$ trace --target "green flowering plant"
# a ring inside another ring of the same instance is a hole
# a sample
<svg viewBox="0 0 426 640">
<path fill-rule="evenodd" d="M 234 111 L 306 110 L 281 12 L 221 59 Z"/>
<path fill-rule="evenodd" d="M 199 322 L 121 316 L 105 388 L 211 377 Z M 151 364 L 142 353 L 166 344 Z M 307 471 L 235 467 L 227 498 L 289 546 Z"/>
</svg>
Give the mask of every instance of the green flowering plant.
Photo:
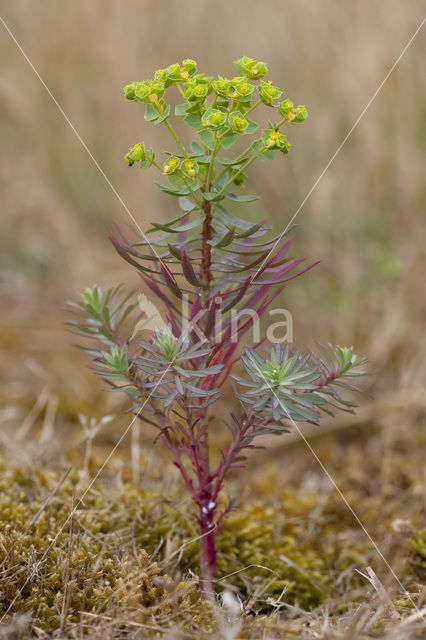
<svg viewBox="0 0 426 640">
<path fill-rule="evenodd" d="M 125 296 L 119 287 L 102 292 L 97 286 L 86 290 L 79 301 L 71 303 L 71 330 L 96 342 L 84 347 L 93 359 L 93 367 L 113 391 L 127 393 L 137 418 L 154 427 L 173 458 L 192 497 L 200 530 L 200 587 L 205 598 L 214 594 L 216 575 L 216 536 L 222 521 L 234 504 L 221 498 L 226 475 L 245 464 L 245 455 L 261 434 L 285 432 L 296 419 L 317 424 L 322 414 L 338 409 L 351 411 L 355 405 L 340 394 L 355 390 L 354 381 L 362 374 L 363 359 L 356 359 L 352 349 L 331 346 L 303 354 L 291 345 L 275 345 L 265 356 L 266 345 L 260 343 L 241 351 L 243 337 L 291 281 L 313 267 L 302 265 L 304 259 L 290 257 L 291 240 L 285 238 L 289 231 L 273 237 L 270 225 L 245 219 L 229 209 L 229 203 L 239 206 L 257 199 L 238 190 L 246 183 L 248 169 L 256 160 L 265 161 L 288 154 L 291 145 L 282 129 L 305 121 L 308 114 L 304 105 L 294 106 L 278 86 L 262 79 L 267 74 L 266 64 L 245 56 L 235 62 L 238 77 L 210 77 L 198 72 L 196 61 L 188 59 L 156 71 L 153 79 L 129 83 L 124 89 L 125 98 L 143 106 L 145 121 L 168 128 L 174 147 L 162 156 L 139 141 L 124 155 L 128 165 L 159 171 L 161 192 L 175 198 L 179 212 L 165 223 L 155 221 L 146 233 L 131 227 L 132 238 L 118 224 L 110 239 L 120 256 L 136 269 L 144 285 L 167 310 L 167 325 L 147 330 L 148 335 L 142 341 L 135 330 L 144 314 L 130 294 Z M 183 101 L 174 107 L 174 115 L 188 126 L 191 139 L 182 141 L 175 131 L 168 91 L 176 91 Z M 226 416 L 210 408 L 221 399 L 226 386 L 232 391 L 240 408 Z M 210 435 L 221 420 L 230 433 L 228 447 L 216 451 Z M 233 153 L 228 151 L 240 140 L 244 150 Z M 260 118 L 251 119 L 260 106 Z M 264 122 L 264 111 L 269 111 L 269 120 Z"/>
</svg>

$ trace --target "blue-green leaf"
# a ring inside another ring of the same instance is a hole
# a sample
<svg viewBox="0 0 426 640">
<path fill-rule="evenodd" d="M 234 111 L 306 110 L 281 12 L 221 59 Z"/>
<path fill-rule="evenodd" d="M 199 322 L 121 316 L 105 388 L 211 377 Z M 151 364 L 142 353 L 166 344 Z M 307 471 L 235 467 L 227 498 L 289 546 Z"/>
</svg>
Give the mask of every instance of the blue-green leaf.
<svg viewBox="0 0 426 640">
<path fill-rule="evenodd" d="M 186 102 L 175 106 L 175 115 L 178 116 L 185 116 L 190 105 L 188 102 Z"/>
<path fill-rule="evenodd" d="M 186 188 L 181 190 L 176 190 L 172 189 L 169 187 L 160 183 L 156 182 L 156 183 L 162 191 L 171 195 L 178 196 L 185 196 L 190 195 L 190 191 Z"/>
<path fill-rule="evenodd" d="M 198 130 L 201 126 L 201 119 L 199 115 L 200 114 L 189 114 L 185 116 L 184 121 L 190 127 Z"/>
<path fill-rule="evenodd" d="M 204 150 L 202 146 L 196 141 L 192 141 L 190 145 L 191 151 L 195 154 L 203 155 L 204 154 Z"/>
<path fill-rule="evenodd" d="M 221 144 L 222 148 L 227 149 L 231 147 L 236 141 L 238 138 L 238 134 L 231 132 L 221 138 Z"/>
<path fill-rule="evenodd" d="M 211 131 L 203 129 L 197 132 L 201 140 L 204 144 L 208 148 L 211 150 L 214 150 L 216 145 L 216 141 L 215 136 L 212 131 Z"/>
<path fill-rule="evenodd" d="M 203 198 L 206 200 L 211 201 L 219 201 L 225 198 L 224 194 L 218 194 L 217 192 L 211 191 L 203 194 Z"/>
<path fill-rule="evenodd" d="M 243 220 L 235 216 L 222 206 L 223 205 L 215 205 L 215 210 L 222 221 L 231 226 L 244 229 L 249 229 L 253 226 L 251 222 Z"/>
<path fill-rule="evenodd" d="M 236 202 L 251 202 L 256 200 L 259 199 L 258 196 L 242 195 L 237 195 L 229 192 L 225 192 L 224 195 L 229 199 Z"/>
</svg>

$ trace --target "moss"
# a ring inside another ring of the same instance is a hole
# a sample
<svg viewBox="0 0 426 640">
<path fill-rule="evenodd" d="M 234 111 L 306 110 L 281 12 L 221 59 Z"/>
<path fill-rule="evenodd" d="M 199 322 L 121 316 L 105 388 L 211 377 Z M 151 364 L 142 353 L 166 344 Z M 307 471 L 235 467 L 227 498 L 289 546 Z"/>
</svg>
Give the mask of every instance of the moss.
<svg viewBox="0 0 426 640">
<path fill-rule="evenodd" d="M 46 498 L 59 481 L 61 474 L 51 471 L 26 472 L 17 466 L 9 466 L 4 463 L 0 469 L 0 567 L 0 613 L 10 615 L 30 612 L 36 626 L 45 629 L 56 629 L 65 615 L 68 622 L 78 622 L 83 611 L 95 614 L 125 609 L 137 611 L 141 620 L 168 607 L 166 587 L 167 578 L 156 562 L 152 562 L 141 544 L 136 544 L 132 532 L 135 528 L 135 512 L 141 517 L 140 539 L 149 539 L 151 546 L 157 544 L 164 531 L 160 519 L 156 531 L 144 526 L 142 502 L 148 500 L 142 492 L 130 487 L 123 501 L 110 487 L 87 495 L 82 506 L 77 508 L 71 521 L 69 516 L 75 490 L 75 478 L 68 478 L 37 516 Z M 180 603 L 188 607 L 194 600 L 194 587 L 182 585 Z"/>
<path fill-rule="evenodd" d="M 426 529 L 423 529 L 416 532 L 415 533 L 410 541 L 412 552 L 410 563 L 412 568 L 421 581 L 426 582 Z"/>
<path fill-rule="evenodd" d="M 160 611 L 165 604 L 164 576 L 156 563 L 149 560 L 148 554 L 160 558 L 171 571 L 185 571 L 190 569 L 197 573 L 199 550 L 198 542 L 188 543 L 198 535 L 189 500 L 182 502 L 179 493 L 167 500 L 156 491 L 105 479 L 97 482 L 96 489 L 86 495 L 74 514 L 70 539 L 69 519 L 70 507 L 81 492 L 79 473 L 73 472 L 62 484 L 32 525 L 28 526 L 62 476 L 55 470 L 25 469 L 4 462 L 0 469 L 0 520 L 1 524 L 0 559 L 3 563 L 1 611 L 11 613 L 31 612 L 40 628 L 56 628 L 61 622 L 67 562 L 69 566 L 68 621 L 75 622 L 82 611 L 97 612 L 122 606 Z M 316 497 L 301 490 L 293 493 L 282 492 L 266 504 L 260 499 L 248 501 L 229 514 L 217 538 L 219 587 L 230 583 L 244 597 L 255 592 L 263 610 L 269 608 L 268 597 L 311 609 L 334 592 L 335 574 L 355 561 L 345 545 L 337 545 L 328 520 L 315 513 Z M 193 605 L 198 596 L 193 586 L 180 600 L 188 606 Z"/>
<path fill-rule="evenodd" d="M 332 590 L 331 577 L 326 557 L 319 550 L 312 535 L 306 533 L 306 520 L 295 518 L 290 501 L 274 508 L 259 502 L 242 506 L 228 517 L 218 538 L 218 567 L 220 575 L 224 576 L 238 572 L 231 580 L 238 585 L 243 592 L 258 590 L 261 595 L 279 596 L 283 593 L 284 601 L 293 604 L 297 603 L 304 608 L 318 605 Z M 293 497 L 294 511 L 300 510 L 300 502 Z"/>
<path fill-rule="evenodd" d="M 199 550 L 196 525 L 189 500 L 182 500 L 179 485 L 172 485 L 174 493 L 161 492 L 161 488 L 142 487 L 110 477 L 100 478 L 75 511 L 71 530 L 69 516 L 71 507 L 88 482 L 74 470 L 58 488 L 62 471 L 19 466 L 5 459 L 0 465 L 0 614 L 28 616 L 30 628 L 52 630 L 62 626 L 65 609 L 67 625 L 78 624 L 83 612 L 95 616 L 109 616 L 115 620 L 129 616 L 140 625 L 155 616 L 167 625 L 168 615 L 186 631 L 199 627 L 210 633 L 216 624 L 209 605 L 200 602 L 195 582 L 180 582 L 188 569 L 197 572 Z M 243 503 L 228 515 L 217 538 L 219 586 L 238 590 L 243 599 L 249 597 L 254 609 L 271 615 L 276 601 L 311 609 L 332 595 L 338 611 L 343 611 L 355 594 L 362 597 L 365 585 L 353 569 L 371 562 L 371 545 L 348 520 L 337 495 L 329 494 L 322 505 L 318 493 L 307 489 L 281 489 L 279 482 L 279 466 L 270 465 L 269 473 L 253 474 Z M 411 566 L 424 581 L 426 568 L 426 533 L 424 529 L 413 536 Z M 364 498 L 364 515 L 369 525 L 376 504 L 374 496 Z M 175 579 L 165 575 L 155 560 L 159 561 Z"/>
<path fill-rule="evenodd" d="M 171 501 L 149 489 L 143 489 L 132 484 L 102 480 L 84 499 L 84 505 L 77 505 L 70 530 L 70 508 L 81 491 L 79 474 L 73 471 L 43 507 L 45 500 L 58 484 L 62 474 L 56 470 L 26 469 L 4 461 L 0 466 L 0 562 L 2 566 L 0 612 L 7 615 L 29 612 L 38 628 L 53 629 L 60 626 L 64 611 L 63 599 L 65 594 L 68 623 L 77 622 L 82 612 L 97 613 L 125 608 L 136 609 L 141 616 L 167 610 L 166 578 L 156 562 L 151 561 L 148 556 L 157 553 L 173 571 L 178 557 L 180 571 L 197 570 L 199 549 L 197 542 L 186 543 L 197 536 L 196 524 L 190 513 L 191 506 L 188 501 L 181 503 L 179 494 Z M 219 577 L 238 571 L 230 580 L 244 595 L 256 588 L 262 600 L 265 596 L 276 597 L 285 591 L 284 601 L 307 607 L 316 605 L 333 590 L 327 558 L 315 542 L 316 531 L 306 534 L 307 522 L 302 516 L 310 504 L 305 497 L 291 496 L 275 509 L 258 501 L 242 506 L 230 514 L 218 538 L 218 567 Z M 192 607 L 199 597 L 193 585 L 185 584 L 179 601 L 182 607 Z M 172 554 L 184 544 L 179 554 Z M 248 565 L 258 565 L 242 571 Z M 167 564 L 169 554 L 173 560 Z"/>
</svg>

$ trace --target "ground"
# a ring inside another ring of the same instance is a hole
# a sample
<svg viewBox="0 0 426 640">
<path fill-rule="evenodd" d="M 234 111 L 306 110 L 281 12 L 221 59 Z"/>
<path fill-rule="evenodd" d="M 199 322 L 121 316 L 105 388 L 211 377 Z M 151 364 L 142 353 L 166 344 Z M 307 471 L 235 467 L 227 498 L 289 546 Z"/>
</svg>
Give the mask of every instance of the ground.
<svg viewBox="0 0 426 640">
<path fill-rule="evenodd" d="M 1 613 L 0 638 L 73 638 L 89 633 L 92 638 L 166 637 L 171 638 L 316 638 L 423 637 L 421 611 L 426 593 L 426 548 L 423 451 L 426 429 L 420 406 L 412 410 L 410 429 L 399 428 L 406 396 L 381 392 L 363 400 L 359 415 L 327 422 L 323 427 L 305 429 L 306 442 L 295 432 L 265 439 L 263 448 L 249 458 L 246 469 L 232 476 L 226 490 L 238 504 L 227 518 L 217 540 L 219 577 L 217 604 L 202 603 L 197 588 L 198 535 L 190 503 L 174 467 L 149 430 L 132 433 L 120 443 L 105 466 L 101 468 L 131 419 L 123 404 L 103 394 L 91 371 L 82 370 L 82 385 L 92 380 L 90 406 L 84 396 L 74 405 L 66 383 L 39 384 L 43 370 L 30 361 L 26 382 L 32 378 L 34 387 L 20 402 L 12 359 L 9 381 L 4 387 L 9 398 L 3 410 L 0 513 Z M 71 371 L 76 362 L 64 339 L 60 362 Z M 3 331 L 3 355 L 12 354 Z M 103 420 L 107 408 L 112 417 Z M 27 406 L 33 393 L 33 407 Z"/>
</svg>

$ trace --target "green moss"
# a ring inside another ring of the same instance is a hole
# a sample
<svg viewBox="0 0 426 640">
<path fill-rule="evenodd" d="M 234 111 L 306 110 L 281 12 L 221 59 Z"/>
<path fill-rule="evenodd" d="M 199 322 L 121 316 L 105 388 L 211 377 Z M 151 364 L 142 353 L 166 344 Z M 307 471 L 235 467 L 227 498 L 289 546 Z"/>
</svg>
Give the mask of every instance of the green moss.
<svg viewBox="0 0 426 640">
<path fill-rule="evenodd" d="M 410 562 L 410 564 L 416 574 L 422 581 L 426 581 L 426 529 L 423 529 L 416 532 L 410 541 L 412 552 L 412 556 Z"/>
<path fill-rule="evenodd" d="M 157 564 L 151 561 L 148 554 L 156 554 L 164 560 L 171 554 L 170 570 L 174 570 L 179 556 L 179 572 L 197 568 L 199 549 L 197 542 L 186 544 L 198 536 L 188 501 L 168 500 L 149 489 L 144 490 L 130 483 L 101 481 L 84 497 L 84 505 L 77 505 L 70 532 L 70 508 L 82 490 L 78 473 L 70 474 L 42 509 L 43 503 L 61 479 L 60 471 L 21 468 L 4 461 L 0 466 L 0 544 L 1 582 L 0 613 L 9 615 L 29 612 L 35 624 L 44 629 L 58 628 L 64 615 L 63 595 L 67 598 L 67 622 L 77 622 L 82 612 L 97 613 L 130 607 L 144 617 L 144 609 L 161 612 L 167 608 L 166 578 Z M 305 498 L 292 496 L 275 509 L 259 501 L 240 507 L 229 515 L 217 539 L 219 578 L 238 571 L 229 580 L 244 596 L 256 589 L 262 601 L 266 596 L 276 597 L 284 591 L 284 600 L 305 607 L 317 605 L 333 588 L 327 557 L 315 541 L 316 532 L 307 533 L 307 522 L 302 515 L 310 504 Z M 191 606 L 198 597 L 194 589 L 186 586 L 181 601 L 182 606 Z M 172 555 L 185 544 L 179 554 Z"/>
<path fill-rule="evenodd" d="M 30 614 L 32 624 L 45 630 L 61 627 L 65 610 L 68 624 L 77 623 L 83 613 L 117 616 L 130 611 L 139 622 L 152 615 L 165 616 L 170 609 L 185 611 L 183 625 L 211 626 L 211 612 L 199 603 L 195 582 L 178 584 L 189 569 L 197 573 L 199 556 L 198 533 L 190 501 L 183 500 L 178 488 L 168 497 L 158 491 L 109 478 L 99 479 L 74 512 L 70 537 L 70 509 L 87 484 L 76 471 L 71 473 L 44 505 L 47 498 L 57 486 L 62 474 L 57 470 L 18 467 L 7 461 L 0 462 L 0 615 Z M 272 612 L 276 600 L 310 609 L 331 596 L 339 597 L 362 585 L 353 568 L 368 563 L 370 547 L 345 520 L 337 497 L 331 496 L 325 506 L 318 508 L 318 495 L 300 488 L 291 491 L 280 489 L 275 469 L 259 483 L 252 477 L 251 488 L 256 498 L 248 498 L 227 516 L 217 537 L 219 589 L 230 586 L 238 590 L 243 599 L 250 596 L 257 611 Z M 426 564 L 426 531 L 418 533 L 413 541 L 413 566 L 424 576 Z M 154 560 L 158 560 L 177 580 L 166 576 Z M 63 605 L 64 593 L 67 599 L 67 607 Z"/>
<path fill-rule="evenodd" d="M 0 567 L 0 613 L 10 615 L 29 612 L 35 625 L 43 629 L 57 629 L 65 617 L 69 623 L 78 622 L 83 611 L 97 614 L 126 609 L 136 611 L 141 620 L 169 607 L 166 589 L 167 578 L 156 562 L 152 562 L 142 544 L 135 543 L 134 530 L 141 540 L 149 540 L 151 547 L 157 544 L 166 529 L 159 520 L 154 530 L 144 523 L 144 508 L 147 498 L 140 490 L 125 487 L 121 496 L 110 487 L 103 486 L 102 490 L 87 494 L 82 505 L 77 508 L 71 520 L 69 516 L 75 490 L 75 478 L 68 478 L 36 517 L 46 498 L 59 481 L 61 473 L 46 471 L 25 472 L 20 467 L 3 464 L 0 468 Z M 192 602 L 191 593 L 195 590 L 186 588 L 179 599 L 186 606 Z"/>
<path fill-rule="evenodd" d="M 290 504 L 282 504 L 274 508 L 259 502 L 242 506 L 228 517 L 218 538 L 217 545 L 219 549 L 218 560 L 219 575 L 224 576 L 237 572 L 230 580 L 238 585 L 243 592 L 258 590 L 260 594 L 278 597 L 284 592 L 283 598 L 284 602 L 297 603 L 304 608 L 318 605 L 332 590 L 331 577 L 326 558 L 320 551 L 312 536 L 306 532 L 306 520 L 295 518 Z M 293 498 L 294 511 L 300 509 L 300 503 Z"/>
</svg>

